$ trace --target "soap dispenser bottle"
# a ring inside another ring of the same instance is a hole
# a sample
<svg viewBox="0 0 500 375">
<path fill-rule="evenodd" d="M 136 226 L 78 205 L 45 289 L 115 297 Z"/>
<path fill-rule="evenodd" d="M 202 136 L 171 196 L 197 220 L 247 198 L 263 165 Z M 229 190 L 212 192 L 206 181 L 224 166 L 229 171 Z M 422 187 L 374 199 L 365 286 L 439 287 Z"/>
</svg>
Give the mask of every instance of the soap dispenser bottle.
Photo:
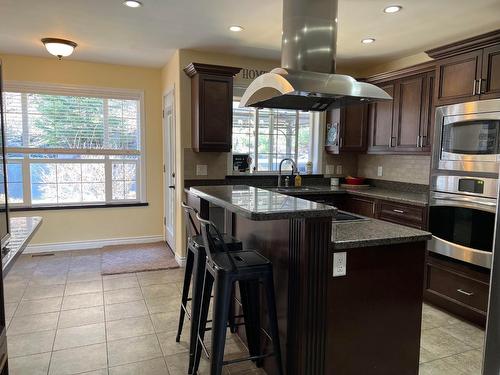
<svg viewBox="0 0 500 375">
<path fill-rule="evenodd" d="M 299 172 L 297 172 L 297 176 L 296 174 L 294 184 L 297 188 L 298 187 L 302 186 L 302 177 L 301 177 Z"/>
</svg>

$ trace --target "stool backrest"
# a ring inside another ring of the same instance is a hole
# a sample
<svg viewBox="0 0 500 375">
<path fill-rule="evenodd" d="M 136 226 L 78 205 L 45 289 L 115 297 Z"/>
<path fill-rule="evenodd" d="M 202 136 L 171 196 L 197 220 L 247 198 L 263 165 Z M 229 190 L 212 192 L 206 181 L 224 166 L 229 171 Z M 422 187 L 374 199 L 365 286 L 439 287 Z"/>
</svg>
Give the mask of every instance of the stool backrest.
<svg viewBox="0 0 500 375">
<path fill-rule="evenodd" d="M 208 220 L 202 219 L 198 212 L 196 217 L 201 225 L 201 230 L 207 256 L 207 262 L 213 263 L 213 255 L 223 252 L 227 255 L 232 271 L 236 269 L 236 265 L 233 258 L 231 257 L 229 249 L 224 241 L 224 238 L 214 223 Z"/>
<path fill-rule="evenodd" d="M 200 234 L 198 229 L 194 222 L 192 215 L 197 215 L 198 211 L 194 208 L 190 206 L 183 202 L 182 201 L 181 205 L 184 211 L 186 224 L 186 229 L 188 238 L 188 242 L 192 237 L 199 235 Z"/>
</svg>

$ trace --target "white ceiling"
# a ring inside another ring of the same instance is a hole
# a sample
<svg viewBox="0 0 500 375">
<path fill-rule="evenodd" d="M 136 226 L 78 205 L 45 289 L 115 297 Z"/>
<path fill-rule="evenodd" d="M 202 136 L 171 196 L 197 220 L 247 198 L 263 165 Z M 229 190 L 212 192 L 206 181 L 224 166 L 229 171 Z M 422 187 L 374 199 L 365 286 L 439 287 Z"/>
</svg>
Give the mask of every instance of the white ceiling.
<svg viewBox="0 0 500 375">
<path fill-rule="evenodd" d="M 144 6 L 136 10 L 122 6 L 122 0 L 0 0 L 0 52 L 41 56 L 48 56 L 40 41 L 41 37 L 59 37 L 73 40 L 80 45 L 70 59 L 143 66 L 160 67 L 166 63 L 174 50 L 179 48 L 200 49 L 263 58 L 279 58 L 282 10 L 282 0 L 142 0 Z M 339 0 L 339 22 L 338 53 L 339 63 L 343 65 L 366 66 L 414 54 L 439 45 L 500 28 L 500 0 Z M 393 3 L 403 5 L 403 11 L 394 15 L 387 15 L 382 12 L 382 8 Z M 245 27 L 245 31 L 238 33 L 230 33 L 226 28 L 234 23 Z M 378 40 L 372 45 L 361 45 L 360 40 L 365 37 L 373 37 Z"/>
</svg>

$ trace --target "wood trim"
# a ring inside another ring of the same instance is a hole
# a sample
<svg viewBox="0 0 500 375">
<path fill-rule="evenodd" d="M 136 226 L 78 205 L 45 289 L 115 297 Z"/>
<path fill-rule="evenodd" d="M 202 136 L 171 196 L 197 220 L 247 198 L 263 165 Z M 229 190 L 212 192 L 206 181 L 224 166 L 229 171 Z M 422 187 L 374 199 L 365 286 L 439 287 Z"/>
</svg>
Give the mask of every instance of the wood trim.
<svg viewBox="0 0 500 375">
<path fill-rule="evenodd" d="M 198 63 L 193 62 L 188 65 L 184 68 L 184 72 L 190 77 L 200 73 L 227 76 L 233 77 L 240 72 L 242 68 L 227 66 Z"/>
<path fill-rule="evenodd" d="M 464 53 L 472 50 L 484 48 L 496 44 L 500 43 L 500 28 L 491 32 L 473 37 L 463 40 L 454 42 L 449 44 L 425 51 L 428 56 L 435 59 L 439 59 L 441 58 Z"/>
<path fill-rule="evenodd" d="M 434 71 L 436 67 L 436 61 L 429 61 L 405 68 L 382 73 L 371 76 L 366 79 L 366 82 L 371 83 L 376 83 L 403 78 L 405 78 L 411 75 L 415 75 L 428 72 Z"/>
</svg>

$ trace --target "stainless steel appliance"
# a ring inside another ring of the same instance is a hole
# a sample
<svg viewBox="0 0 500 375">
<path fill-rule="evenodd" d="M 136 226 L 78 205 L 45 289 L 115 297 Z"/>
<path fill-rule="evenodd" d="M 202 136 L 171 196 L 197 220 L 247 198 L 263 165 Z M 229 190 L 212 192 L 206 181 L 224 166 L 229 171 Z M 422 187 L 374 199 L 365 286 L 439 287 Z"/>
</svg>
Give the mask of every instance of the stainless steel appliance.
<svg viewBox="0 0 500 375">
<path fill-rule="evenodd" d="M 428 250 L 437 253 L 469 263 L 488 268 L 491 266 L 495 221 L 497 205 L 497 198 L 498 180 L 493 178 L 486 178 L 466 176 L 435 175 L 431 179 L 431 190 L 429 204 L 429 230 L 433 236 L 427 245 Z"/>
<path fill-rule="evenodd" d="M 374 85 L 364 82 L 359 82 L 347 75 L 335 74 L 336 65 L 337 18 L 338 0 L 283 0 L 283 22 L 281 67 L 261 75 L 252 82 L 245 92 L 240 102 L 240 107 L 249 106 L 268 108 L 277 108 L 318 111 L 323 111 L 348 105 L 371 101 L 388 100 L 392 99 L 384 90 Z"/>
<path fill-rule="evenodd" d="M 436 109 L 435 126 L 433 145 L 433 170 L 450 171 L 459 171 L 479 173 L 498 173 L 500 157 L 500 99 L 492 99 L 439 107 Z"/>
</svg>

